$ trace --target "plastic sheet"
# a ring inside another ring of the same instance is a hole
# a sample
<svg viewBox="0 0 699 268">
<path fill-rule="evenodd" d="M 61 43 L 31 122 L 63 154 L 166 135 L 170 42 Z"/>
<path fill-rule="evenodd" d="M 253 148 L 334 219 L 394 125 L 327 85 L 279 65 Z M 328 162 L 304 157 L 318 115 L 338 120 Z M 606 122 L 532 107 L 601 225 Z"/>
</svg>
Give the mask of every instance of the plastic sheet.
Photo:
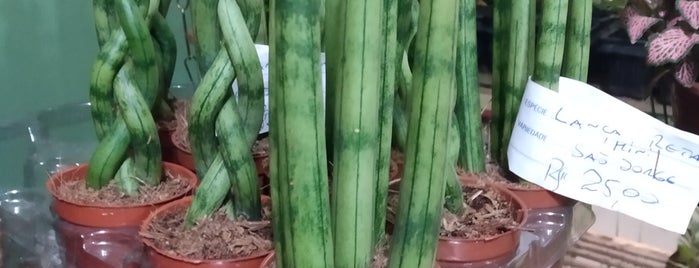
<svg viewBox="0 0 699 268">
<path fill-rule="evenodd" d="M 24 131 L 29 130 L 29 142 L 33 145 L 24 167 L 17 165 L 12 167 L 23 168 L 23 184 L 28 188 L 6 192 L 0 196 L 0 229 L 2 233 L 3 267 L 39 267 L 50 268 L 151 267 L 147 260 L 147 252 L 140 241 L 136 228 L 113 228 L 103 229 L 80 226 L 57 219 L 50 209 L 51 198 L 43 186 L 48 175 L 60 168 L 87 161 L 89 154 L 96 143 L 94 139 L 87 139 L 74 133 L 94 133 L 89 116 L 89 107 L 85 104 L 44 111 L 48 114 L 62 115 L 57 117 L 46 115 L 39 116 L 39 126 L 19 127 L 16 135 L 27 135 Z M 485 263 L 462 264 L 457 267 L 549 267 L 562 258 L 567 250 L 594 223 L 594 215 L 590 209 L 581 203 L 573 207 L 562 207 L 553 209 L 529 211 L 527 223 L 521 233 L 519 247 L 513 256 Z M 61 125 L 59 118 L 70 118 L 75 124 L 67 126 Z M 13 154 L 17 151 L 6 150 L 0 153 Z"/>
<path fill-rule="evenodd" d="M 55 268 L 62 267 L 71 268 L 94 267 L 151 267 L 147 260 L 147 252 L 140 240 L 137 228 L 95 228 L 76 225 L 56 218 L 50 211 L 50 198 L 42 191 L 19 190 L 8 192 L 0 196 L 0 216 L 3 235 L 4 259 L 3 267 L 38 267 Z M 513 256 L 488 262 L 478 263 L 456 264 L 442 268 L 461 267 L 550 267 L 565 255 L 565 253 L 593 223 L 595 218 L 591 210 L 583 204 L 578 203 L 575 207 L 561 207 L 552 209 L 528 211 L 528 220 L 521 233 L 519 247 Z"/>
</svg>

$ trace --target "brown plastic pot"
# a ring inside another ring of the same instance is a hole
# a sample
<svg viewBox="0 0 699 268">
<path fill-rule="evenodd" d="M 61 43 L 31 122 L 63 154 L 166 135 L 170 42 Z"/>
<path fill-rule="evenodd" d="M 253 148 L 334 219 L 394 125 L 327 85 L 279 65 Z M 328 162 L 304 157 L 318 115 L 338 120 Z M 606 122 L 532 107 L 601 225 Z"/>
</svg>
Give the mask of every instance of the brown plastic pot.
<svg viewBox="0 0 699 268">
<path fill-rule="evenodd" d="M 275 261 L 275 252 L 273 251 L 265 258 L 259 267 L 260 268 L 271 268 Z"/>
<path fill-rule="evenodd" d="M 523 201 L 528 209 L 543 209 L 567 206 L 573 206 L 577 201 L 555 193 L 544 188 L 538 187 L 531 189 L 525 189 L 514 187 L 508 186 L 507 189 L 511 191 Z"/>
<path fill-rule="evenodd" d="M 268 170 L 269 160 L 269 153 L 253 153 L 252 155 L 256 166 L 256 169 L 258 173 L 258 175 L 262 175 L 266 174 L 266 170 Z"/>
<path fill-rule="evenodd" d="M 480 239 L 467 239 L 452 237 L 440 237 L 437 248 L 437 260 L 441 266 L 446 268 L 453 267 L 462 267 L 466 264 L 472 265 L 476 263 L 493 265 L 501 261 L 505 261 L 509 258 L 514 255 L 519 244 L 521 228 L 526 221 L 526 206 L 522 200 L 510 191 L 500 185 L 488 182 L 484 182 L 486 187 L 494 188 L 498 193 L 511 202 L 516 210 L 515 220 L 519 223 L 517 227 L 502 234 L 491 237 Z M 479 181 L 475 178 L 463 175 L 459 178 L 464 185 L 472 185 Z"/>
<path fill-rule="evenodd" d="M 113 206 L 82 204 L 73 203 L 62 199 L 55 193 L 57 188 L 64 182 L 71 181 L 84 180 L 88 169 L 88 165 L 83 165 L 62 170 L 51 176 L 47 182 L 46 187 L 53 197 L 53 208 L 57 215 L 62 219 L 75 224 L 86 226 L 104 228 L 116 227 L 139 226 L 145 218 L 159 207 L 167 203 L 180 198 L 191 193 L 198 183 L 198 179 L 194 173 L 181 166 L 171 163 L 163 162 L 164 168 L 172 175 L 186 180 L 189 184 L 187 190 L 180 194 L 159 202 L 146 204 L 122 206 Z"/>
<path fill-rule="evenodd" d="M 515 186 L 508 184 L 504 184 L 506 188 L 512 192 L 522 200 L 528 209 L 546 209 L 574 205 L 577 201 L 558 194 L 541 187 L 537 186 L 530 188 L 524 188 Z M 516 181 L 524 180 L 509 171 L 506 176 L 516 177 Z"/>
<path fill-rule="evenodd" d="M 219 268 L 223 267 L 230 268 L 259 268 L 263 261 L 272 251 L 266 251 L 257 253 L 250 256 L 232 259 L 210 260 L 193 259 L 176 255 L 171 252 L 157 248 L 150 240 L 142 237 L 142 240 L 148 249 L 148 258 L 154 267 L 173 268 Z M 150 224 L 158 217 L 168 214 L 170 211 L 189 207 L 193 198 L 189 196 L 160 207 L 145 220 L 141 227 L 141 232 L 145 232 Z M 262 203 L 269 202 L 269 197 L 262 196 Z"/>
<path fill-rule="evenodd" d="M 675 127 L 679 129 L 699 135 L 699 116 L 696 115 L 699 114 L 699 90 L 699 84 L 695 83 L 692 88 L 685 88 L 676 84 L 672 96 L 673 119 Z"/>
</svg>

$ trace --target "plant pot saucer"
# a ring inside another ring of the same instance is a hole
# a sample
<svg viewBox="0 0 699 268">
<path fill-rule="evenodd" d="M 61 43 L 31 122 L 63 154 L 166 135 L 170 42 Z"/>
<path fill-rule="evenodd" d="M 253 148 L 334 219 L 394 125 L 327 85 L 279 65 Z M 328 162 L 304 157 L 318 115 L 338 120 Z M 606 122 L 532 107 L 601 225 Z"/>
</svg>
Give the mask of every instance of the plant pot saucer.
<svg viewBox="0 0 699 268">
<path fill-rule="evenodd" d="M 59 219 L 54 224 L 59 239 L 61 243 L 62 249 L 65 253 L 65 260 L 68 267 L 84 267 L 99 268 L 122 267 L 139 267 L 138 265 L 142 260 L 143 244 L 139 241 L 138 228 L 134 226 L 129 227 L 99 228 L 78 225 Z"/>
</svg>

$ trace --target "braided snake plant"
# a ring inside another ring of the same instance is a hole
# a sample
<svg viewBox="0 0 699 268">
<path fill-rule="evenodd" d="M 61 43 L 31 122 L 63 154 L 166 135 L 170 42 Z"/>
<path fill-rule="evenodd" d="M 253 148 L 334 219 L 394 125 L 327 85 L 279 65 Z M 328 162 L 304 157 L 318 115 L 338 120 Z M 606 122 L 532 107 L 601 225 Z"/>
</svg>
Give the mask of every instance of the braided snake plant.
<svg viewBox="0 0 699 268">
<path fill-rule="evenodd" d="M 128 195 L 135 195 L 140 184 L 156 185 L 160 182 L 162 170 L 160 146 L 155 123 L 151 111 L 167 92 L 174 67 L 176 49 L 173 36 L 165 22 L 164 16 L 170 1 L 120 0 L 113 1 L 95 0 L 93 3 L 95 15 L 95 23 L 99 46 L 99 53 L 96 61 L 93 65 L 90 86 L 91 111 L 99 143 L 90 160 L 87 176 L 87 186 L 98 189 L 105 186 L 113 179 Z"/>
<path fill-rule="evenodd" d="M 257 137 L 263 119 L 264 89 L 262 71 L 253 40 L 270 40 L 270 165 L 273 226 L 277 264 L 281 267 L 367 267 L 384 231 L 387 184 L 391 144 L 405 152 L 405 169 L 400 191 L 397 219 L 390 246 L 390 267 L 433 267 L 442 206 L 461 211 L 461 190 L 453 170 L 455 163 L 474 173 L 485 171 L 480 121 L 475 31 L 475 0 L 269 0 L 269 24 L 263 0 L 192 0 L 192 9 L 199 69 L 204 75 L 194 94 L 189 115 L 189 141 L 201 181 L 185 220 L 189 225 L 223 207 L 235 218 L 261 219 L 260 191 L 250 149 Z M 159 144 L 151 111 L 161 102 L 171 73 L 170 37 L 162 21 L 167 0 L 94 0 L 100 53 L 94 66 L 91 87 L 94 119 L 100 143 L 91 161 L 88 182 L 91 187 L 101 187 L 114 177 L 126 191 L 141 183 L 156 183 L 161 174 Z M 518 104 L 530 70 L 534 1 L 495 2 L 496 18 L 494 93 L 494 145 L 491 154 L 501 162 Z M 566 15 L 581 8 L 561 0 L 543 0 L 543 21 L 556 27 L 543 27 L 536 55 L 535 81 L 545 83 L 560 74 L 563 42 L 559 35 L 566 36 Z M 320 60 L 321 50 L 327 53 L 327 109 L 324 115 Z M 577 72 L 571 67 L 586 63 L 585 55 L 566 47 L 565 54 L 581 54 L 579 61 L 565 60 L 565 74 Z M 331 195 L 328 181 L 328 157 L 333 162 Z M 238 96 L 234 96 L 230 86 L 236 79 L 239 86 Z"/>
<path fill-rule="evenodd" d="M 253 42 L 258 32 L 263 13 L 261 2 L 254 0 L 243 1 L 227 0 L 199 0 L 192 2 L 199 64 L 200 70 L 204 75 L 192 98 L 189 114 L 189 139 L 197 173 L 202 179 L 185 218 L 186 223 L 191 226 L 196 220 L 211 214 L 223 206 L 231 217 L 236 219 L 243 217 L 249 220 L 260 220 L 262 216 L 257 174 L 250 150 L 256 139 L 262 123 L 264 107 L 264 88 L 261 67 Z M 240 88 L 237 98 L 232 93 L 231 86 L 236 79 Z"/>
</svg>

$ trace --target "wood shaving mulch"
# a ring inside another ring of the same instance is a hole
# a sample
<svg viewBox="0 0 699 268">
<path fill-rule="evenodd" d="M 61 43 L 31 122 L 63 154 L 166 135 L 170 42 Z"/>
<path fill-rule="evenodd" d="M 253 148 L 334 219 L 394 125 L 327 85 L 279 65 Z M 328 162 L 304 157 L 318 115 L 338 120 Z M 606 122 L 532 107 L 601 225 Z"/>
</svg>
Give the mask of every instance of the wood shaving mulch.
<svg viewBox="0 0 699 268">
<path fill-rule="evenodd" d="M 492 188 L 482 187 L 473 187 L 465 186 L 462 187 L 464 194 L 464 205 L 465 213 L 461 215 L 454 214 L 445 209 L 443 209 L 440 232 L 440 236 L 447 237 L 455 237 L 467 239 L 479 239 L 491 237 L 501 234 L 516 228 L 518 224 L 515 219 L 516 213 L 512 203 L 507 200 Z"/>
<path fill-rule="evenodd" d="M 106 186 L 101 189 L 94 189 L 86 187 L 86 180 L 75 180 L 63 182 L 56 190 L 56 194 L 58 198 L 72 203 L 84 205 L 93 205 L 105 207 L 113 207 L 129 205 L 141 205 L 152 204 L 168 200 L 175 196 L 185 193 L 189 185 L 185 179 L 179 177 L 174 178 L 169 174 L 165 174 L 166 179 L 156 186 L 142 185 L 138 186 L 138 194 L 134 196 L 129 196 L 119 188 L 114 179 Z"/>
<path fill-rule="evenodd" d="M 481 185 L 463 186 L 464 198 L 464 214 L 458 215 L 452 213 L 443 208 L 440 231 L 440 236 L 449 237 L 457 237 L 467 239 L 479 239 L 491 237 L 504 233 L 517 227 L 516 215 L 516 211 L 512 203 L 506 199 L 493 189 L 485 187 L 485 183 Z M 390 224 L 395 223 L 399 199 L 397 192 L 393 191 L 388 194 L 387 220 Z"/>
<path fill-rule="evenodd" d="M 186 212 L 186 208 L 181 208 L 155 220 L 148 226 L 147 231 L 141 233 L 142 236 L 152 241 L 156 247 L 170 254 L 194 259 L 211 260 L 230 259 L 244 257 L 273 249 L 271 223 L 267 220 L 257 222 L 241 220 L 234 220 L 229 217 L 223 208 L 220 209 L 212 215 L 200 220 L 191 228 L 185 228 L 184 219 Z"/>
</svg>

